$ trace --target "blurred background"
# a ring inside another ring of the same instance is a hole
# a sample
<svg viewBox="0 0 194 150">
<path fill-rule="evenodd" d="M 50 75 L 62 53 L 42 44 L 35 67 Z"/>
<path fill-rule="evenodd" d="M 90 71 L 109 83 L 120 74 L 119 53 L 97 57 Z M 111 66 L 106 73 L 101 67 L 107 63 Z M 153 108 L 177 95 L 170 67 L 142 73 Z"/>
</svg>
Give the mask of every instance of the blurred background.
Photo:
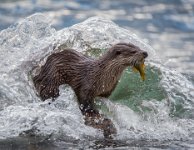
<svg viewBox="0 0 194 150">
<path fill-rule="evenodd" d="M 58 30 L 72 25 L 93 16 L 101 16 L 110 19 L 120 26 L 129 29 L 133 33 L 139 36 L 143 40 L 148 43 L 154 48 L 164 64 L 187 75 L 191 80 L 194 80 L 194 15 L 194 0 L 120 0 L 0 0 L 0 30 L 6 29 L 11 25 L 28 16 L 35 13 L 40 12 L 49 16 L 52 20 L 52 25 Z"/>
</svg>

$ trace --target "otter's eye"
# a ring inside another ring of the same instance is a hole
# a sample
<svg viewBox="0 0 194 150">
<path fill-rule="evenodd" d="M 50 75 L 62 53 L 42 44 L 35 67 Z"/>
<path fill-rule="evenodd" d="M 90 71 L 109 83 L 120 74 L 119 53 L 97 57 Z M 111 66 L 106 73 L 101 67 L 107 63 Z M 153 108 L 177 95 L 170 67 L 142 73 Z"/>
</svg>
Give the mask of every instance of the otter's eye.
<svg viewBox="0 0 194 150">
<path fill-rule="evenodd" d="M 131 51 L 131 54 L 135 54 L 137 52 L 135 51 Z"/>
<path fill-rule="evenodd" d="M 116 55 L 120 55 L 121 53 L 121 51 L 116 51 Z"/>
</svg>

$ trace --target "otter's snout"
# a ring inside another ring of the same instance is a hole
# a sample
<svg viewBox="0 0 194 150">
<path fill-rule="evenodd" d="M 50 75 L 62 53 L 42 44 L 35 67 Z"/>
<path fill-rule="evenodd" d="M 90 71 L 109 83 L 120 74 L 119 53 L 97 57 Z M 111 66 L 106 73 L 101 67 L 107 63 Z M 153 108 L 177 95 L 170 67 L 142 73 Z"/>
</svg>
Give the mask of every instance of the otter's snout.
<svg viewBox="0 0 194 150">
<path fill-rule="evenodd" d="M 144 58 L 148 57 L 148 53 L 145 51 L 142 52 Z"/>
</svg>

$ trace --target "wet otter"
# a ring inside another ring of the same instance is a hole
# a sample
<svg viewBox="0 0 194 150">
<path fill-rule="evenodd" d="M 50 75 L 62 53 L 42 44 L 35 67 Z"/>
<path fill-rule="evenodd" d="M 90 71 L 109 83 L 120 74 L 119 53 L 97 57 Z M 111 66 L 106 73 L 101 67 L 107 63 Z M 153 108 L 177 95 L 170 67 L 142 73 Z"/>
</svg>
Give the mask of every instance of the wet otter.
<svg viewBox="0 0 194 150">
<path fill-rule="evenodd" d="M 80 109 L 84 115 L 99 114 L 97 110 L 94 107 L 94 101 L 95 97 L 108 97 L 115 88 L 120 77 L 124 69 L 129 66 L 137 66 L 144 61 L 144 59 L 148 56 L 147 52 L 143 51 L 138 47 L 132 44 L 128 43 L 118 43 L 110 48 L 105 54 L 97 59 L 93 59 L 86 56 L 74 50 L 70 49 L 64 49 L 62 52 L 54 53 L 48 57 L 46 63 L 42 66 L 39 74 L 33 78 L 34 84 L 42 100 L 45 100 L 49 98 L 55 98 L 59 96 L 59 86 L 63 84 L 69 84 L 74 90 L 78 100 L 80 107 Z"/>
</svg>

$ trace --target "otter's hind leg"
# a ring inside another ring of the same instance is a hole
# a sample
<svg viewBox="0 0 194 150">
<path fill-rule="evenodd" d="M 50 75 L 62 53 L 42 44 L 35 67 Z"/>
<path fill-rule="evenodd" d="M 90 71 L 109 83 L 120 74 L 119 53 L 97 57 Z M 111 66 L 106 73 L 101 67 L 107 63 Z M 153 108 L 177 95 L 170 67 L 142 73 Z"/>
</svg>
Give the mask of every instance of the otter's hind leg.
<svg viewBox="0 0 194 150">
<path fill-rule="evenodd" d="M 55 98 L 59 96 L 59 82 L 56 77 L 56 75 L 51 74 L 41 71 L 39 75 L 35 76 L 33 79 L 34 84 L 39 95 L 43 101 L 50 98 Z"/>
</svg>

